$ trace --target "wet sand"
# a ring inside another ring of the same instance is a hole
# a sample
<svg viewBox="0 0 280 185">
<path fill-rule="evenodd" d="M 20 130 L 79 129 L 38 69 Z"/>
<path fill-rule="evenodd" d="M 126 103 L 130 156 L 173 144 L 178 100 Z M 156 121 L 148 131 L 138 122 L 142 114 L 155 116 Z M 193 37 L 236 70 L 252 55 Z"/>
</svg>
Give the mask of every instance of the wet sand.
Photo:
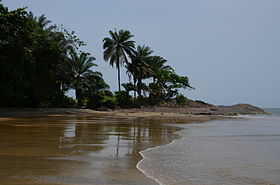
<svg viewBox="0 0 280 185">
<path fill-rule="evenodd" d="M 65 185 L 97 185 L 106 184 L 153 185 L 157 183 L 143 175 L 135 166 L 142 159 L 139 152 L 148 148 L 165 144 L 171 142 L 177 136 L 173 133 L 181 129 L 169 126 L 154 121 L 151 125 L 148 120 L 143 120 L 138 116 L 119 116 L 103 113 L 99 114 L 61 115 L 57 117 L 50 116 L 42 118 L 29 118 L 3 119 L 0 123 L 0 179 L 1 185 L 37 184 L 46 185 L 60 184 Z"/>
<path fill-rule="evenodd" d="M 207 121 L 221 117 L 218 115 L 196 115 L 188 113 L 178 111 L 178 109 L 169 109 L 163 110 L 159 112 L 153 109 L 119 109 L 112 111 L 98 111 L 87 109 L 62 108 L 0 108 L 0 121 L 13 120 L 17 118 L 27 118 L 58 117 L 62 117 L 74 115 L 85 115 L 92 114 L 102 116 L 124 118 L 142 119 L 144 121 L 149 121 L 170 122 L 170 120 L 177 122 L 188 122 Z"/>
</svg>

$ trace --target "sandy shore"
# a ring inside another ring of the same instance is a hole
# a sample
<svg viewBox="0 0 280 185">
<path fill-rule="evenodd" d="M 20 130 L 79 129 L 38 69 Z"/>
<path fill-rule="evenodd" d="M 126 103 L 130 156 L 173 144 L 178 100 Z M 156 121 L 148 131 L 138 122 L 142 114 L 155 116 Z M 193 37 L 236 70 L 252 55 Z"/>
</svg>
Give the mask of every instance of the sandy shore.
<svg viewBox="0 0 280 185">
<path fill-rule="evenodd" d="M 174 110 L 170 111 L 166 110 L 161 112 L 144 109 L 120 109 L 112 111 L 98 111 L 87 109 L 80 109 L 58 108 L 17 108 L 5 109 L 1 108 L 0 111 L 0 121 L 4 121 L 9 120 L 22 118 L 45 117 L 60 117 L 74 115 L 99 115 L 111 117 L 139 119 L 146 122 L 174 122 L 178 123 L 187 122 L 195 122 L 208 121 L 210 120 L 224 118 L 224 117 L 216 115 L 196 115 L 188 113 L 177 112 Z"/>
<path fill-rule="evenodd" d="M 0 108 L 0 126 L 2 126 L 0 135 L 3 140 L 0 144 L 3 149 L 1 155 L 0 161 L 2 165 L 0 178 L 1 182 L 6 182 L 6 184 L 22 184 L 23 180 L 28 184 L 38 181 L 45 185 L 57 183 L 62 184 L 81 184 L 90 182 L 92 184 L 121 184 L 154 185 L 156 183 L 139 172 L 135 166 L 142 159 L 139 152 L 149 148 L 167 144 L 179 136 L 174 133 L 182 128 L 156 123 L 186 123 L 203 122 L 216 119 L 225 119 L 225 115 L 208 115 L 195 107 L 196 114 L 181 108 L 153 108 L 131 109 L 119 109 L 112 111 L 97 111 L 86 109 L 44 108 L 24 108 L 18 109 L 14 108 L 6 109 Z M 11 168 L 9 164 L 17 164 L 15 168 Z M 19 178 L 10 178 L 11 175 L 21 177 Z M 100 171 L 105 175 L 105 176 L 100 175 Z"/>
<path fill-rule="evenodd" d="M 56 116 L 78 115 L 81 114 L 94 114 L 112 116 L 130 118 L 137 118 L 146 120 L 159 121 L 161 120 L 168 121 L 168 119 L 177 120 L 178 122 L 195 121 L 207 121 L 227 116 L 243 115 L 248 114 L 267 114 L 264 110 L 249 104 L 238 104 L 230 106 L 217 106 L 209 104 L 196 103 L 186 106 L 181 107 L 171 106 L 166 106 L 142 108 L 125 109 L 121 109 L 102 111 L 98 111 L 87 109 L 60 108 L 0 108 L 0 120 L 4 120 L 18 118 Z"/>
</svg>

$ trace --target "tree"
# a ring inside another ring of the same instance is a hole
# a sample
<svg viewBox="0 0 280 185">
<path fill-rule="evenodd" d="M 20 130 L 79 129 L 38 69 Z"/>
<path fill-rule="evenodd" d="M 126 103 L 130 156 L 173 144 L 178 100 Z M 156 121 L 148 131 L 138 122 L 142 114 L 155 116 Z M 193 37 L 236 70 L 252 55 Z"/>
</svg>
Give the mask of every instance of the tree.
<svg viewBox="0 0 280 185">
<path fill-rule="evenodd" d="M 158 77 L 158 72 L 161 70 L 169 68 L 171 66 L 167 66 L 164 64 L 168 61 L 160 56 L 152 56 L 150 60 L 148 60 L 148 63 L 152 72 L 151 75 L 152 79 L 153 77 L 153 82 L 155 83 Z"/>
<path fill-rule="evenodd" d="M 109 86 L 104 80 L 101 73 L 99 72 L 91 72 L 83 79 L 81 85 L 82 83 L 82 94 L 86 97 L 93 97 L 97 95 L 102 91 L 107 91 L 109 88 Z"/>
<path fill-rule="evenodd" d="M 168 66 L 157 71 L 156 80 L 154 83 L 149 84 L 150 90 L 150 95 L 158 97 L 162 97 L 164 99 L 168 99 L 173 97 L 178 94 L 178 90 L 181 88 L 187 89 L 185 88 L 191 89 L 195 89 L 189 84 L 189 80 L 188 77 L 184 76 L 180 76 L 175 73 L 174 69 L 169 66 Z"/>
<path fill-rule="evenodd" d="M 120 74 L 120 68 L 124 63 L 128 63 L 127 55 L 132 56 L 134 52 L 135 44 L 134 46 L 135 41 L 130 40 L 134 36 L 127 30 L 121 30 L 117 32 L 116 28 L 115 31 L 109 31 L 110 37 L 107 37 L 103 39 L 103 46 L 104 52 L 103 56 L 105 61 L 109 61 L 109 63 L 113 68 L 115 65 L 118 71 L 118 85 L 119 91 L 121 91 Z"/>
<path fill-rule="evenodd" d="M 28 18 L 32 19 L 33 20 L 43 29 L 45 29 L 47 25 L 48 25 L 52 22 L 46 18 L 45 14 L 42 15 L 38 17 L 34 16 L 32 12 L 30 11 L 28 14 Z"/>
<path fill-rule="evenodd" d="M 72 50 L 85 44 L 74 35 L 74 32 L 69 32 L 62 30 L 58 27 L 52 26 L 45 28 L 50 23 L 44 15 L 38 18 L 34 17 L 32 13 L 28 13 L 23 7 L 12 11 L 0 4 L 0 61 L 1 65 L 0 70 L 0 106 L 21 107 L 26 106 L 30 107 L 39 106 L 59 106 L 64 105 L 65 96 L 65 92 L 70 86 L 73 75 L 69 64 L 68 53 Z"/>
<path fill-rule="evenodd" d="M 152 75 L 152 71 L 149 64 L 151 59 L 152 59 L 151 55 L 153 52 L 149 46 L 144 46 L 146 45 L 141 46 L 139 45 L 134 53 L 134 54 L 131 59 L 131 63 L 128 63 L 126 67 L 127 69 L 127 73 L 131 76 L 133 77 L 133 81 L 134 87 L 136 84 L 138 96 L 141 96 L 142 92 L 141 94 L 142 88 L 146 86 L 142 83 L 142 80 L 148 78 Z"/>
<path fill-rule="evenodd" d="M 54 72 L 60 57 L 59 46 L 57 42 L 49 38 L 47 33 L 33 20 L 28 17 L 28 13 L 22 8 L 12 11 L 1 5 L 0 10 L 0 59 L 1 63 L 0 74 L 0 106 L 45 106 L 59 102 L 59 99 L 63 99 L 63 93 L 60 89 Z"/>
<path fill-rule="evenodd" d="M 76 98 L 78 102 L 78 106 L 82 106 L 81 105 L 83 86 L 83 81 L 90 76 L 97 75 L 95 74 L 94 74 L 90 68 L 97 65 L 92 62 L 96 59 L 94 57 L 90 57 L 90 55 L 89 53 L 85 53 L 83 52 L 79 54 L 75 51 L 73 50 L 70 54 L 70 62 L 73 78 L 73 88 L 75 89 L 76 97 Z"/>
</svg>

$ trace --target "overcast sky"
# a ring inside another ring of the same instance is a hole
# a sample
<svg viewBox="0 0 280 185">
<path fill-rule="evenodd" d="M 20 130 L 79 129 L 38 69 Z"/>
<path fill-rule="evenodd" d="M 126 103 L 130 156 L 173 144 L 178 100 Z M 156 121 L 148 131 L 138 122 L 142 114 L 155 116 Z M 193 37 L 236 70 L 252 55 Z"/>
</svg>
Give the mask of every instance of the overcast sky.
<svg viewBox="0 0 280 185">
<path fill-rule="evenodd" d="M 46 1 L 40 0 L 3 0 L 2 3 L 12 9 L 25 6 L 36 15 L 44 14 L 55 24 L 62 24 L 67 28 L 76 31 L 77 35 L 89 44 L 83 50 L 89 52 L 97 58 L 98 70 L 102 72 L 106 81 L 110 84 L 112 91 L 117 90 L 117 71 L 104 62 L 102 55 L 102 39 L 107 36 L 110 29 L 127 29 L 131 31 L 137 44 L 147 44 L 154 50 L 156 55 L 160 55 L 168 60 L 168 64 L 172 66 L 178 74 L 188 76 L 191 83 L 196 89 L 191 91 L 186 90 L 182 91 L 187 97 L 206 101 L 215 104 L 225 104 L 248 103 L 263 107 L 280 107 L 280 49 L 280 0 L 143 0 L 139 1 L 133 0 L 50 0 Z M 122 82 L 127 82 L 124 69 L 122 75 Z"/>
</svg>

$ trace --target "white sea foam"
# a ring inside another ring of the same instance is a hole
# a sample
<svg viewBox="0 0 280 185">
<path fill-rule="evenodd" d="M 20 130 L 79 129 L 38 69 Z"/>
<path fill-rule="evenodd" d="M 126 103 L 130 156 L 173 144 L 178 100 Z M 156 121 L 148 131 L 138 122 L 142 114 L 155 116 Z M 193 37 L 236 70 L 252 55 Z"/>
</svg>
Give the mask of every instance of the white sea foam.
<svg viewBox="0 0 280 185">
<path fill-rule="evenodd" d="M 280 120 L 280 116 L 272 115 L 239 115 L 235 117 L 240 118 L 255 119 L 261 119 L 276 120 Z"/>
<path fill-rule="evenodd" d="M 151 148 L 149 148 L 145 150 L 139 152 L 142 157 L 142 160 L 141 160 L 137 163 L 136 168 L 140 171 L 147 177 L 155 181 L 160 185 L 166 185 L 158 179 L 151 175 L 146 172 L 145 169 L 144 169 L 140 167 L 141 163 L 143 163 L 144 160 L 146 160 L 146 156 L 143 154 L 146 152 L 148 152 L 152 150 L 158 149 L 158 148 L 174 144 L 177 140 L 181 140 L 179 139 L 174 139 L 173 141 L 165 145 L 158 146 Z M 176 132 L 173 134 L 178 134 L 180 131 Z"/>
</svg>

